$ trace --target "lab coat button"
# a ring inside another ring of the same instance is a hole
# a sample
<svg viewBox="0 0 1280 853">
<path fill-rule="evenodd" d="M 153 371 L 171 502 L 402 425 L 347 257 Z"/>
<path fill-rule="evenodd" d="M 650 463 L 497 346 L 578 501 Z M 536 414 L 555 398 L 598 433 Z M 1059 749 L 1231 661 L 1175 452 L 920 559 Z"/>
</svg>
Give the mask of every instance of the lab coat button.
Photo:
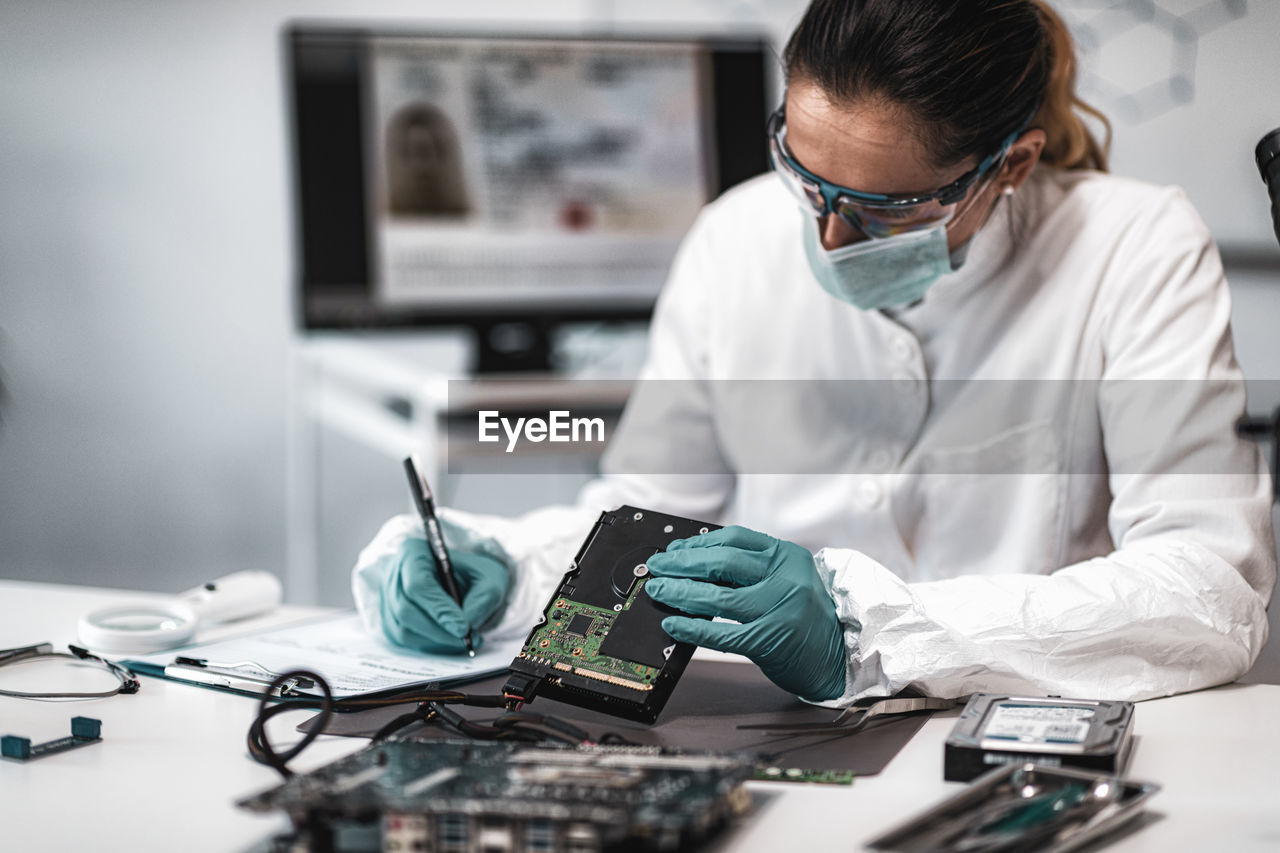
<svg viewBox="0 0 1280 853">
<path fill-rule="evenodd" d="M 876 483 L 868 480 L 861 483 L 858 488 L 858 501 L 863 508 L 871 508 L 875 506 L 880 502 L 882 495 L 881 487 Z"/>
<path fill-rule="evenodd" d="M 906 361 L 912 359 L 915 354 L 915 347 L 911 341 L 904 337 L 898 337 L 893 341 L 892 348 L 893 353 L 899 360 Z"/>
</svg>

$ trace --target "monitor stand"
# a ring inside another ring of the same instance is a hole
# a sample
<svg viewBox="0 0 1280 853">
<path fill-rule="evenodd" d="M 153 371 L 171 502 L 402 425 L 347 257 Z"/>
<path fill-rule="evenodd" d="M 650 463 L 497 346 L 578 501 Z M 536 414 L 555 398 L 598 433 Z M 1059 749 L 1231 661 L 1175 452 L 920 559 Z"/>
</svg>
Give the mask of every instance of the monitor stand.
<svg viewBox="0 0 1280 853">
<path fill-rule="evenodd" d="M 552 342 L 551 337 L 552 324 L 546 321 L 515 320 L 475 323 L 473 327 L 477 346 L 472 372 L 478 375 L 538 372 L 547 374 L 551 369 Z"/>
</svg>

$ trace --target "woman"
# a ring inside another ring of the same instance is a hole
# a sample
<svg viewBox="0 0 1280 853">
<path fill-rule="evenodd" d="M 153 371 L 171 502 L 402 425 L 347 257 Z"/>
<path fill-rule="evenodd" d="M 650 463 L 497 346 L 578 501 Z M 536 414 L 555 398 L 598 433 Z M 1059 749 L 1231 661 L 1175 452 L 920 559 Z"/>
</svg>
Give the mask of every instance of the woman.
<svg viewBox="0 0 1280 853">
<path fill-rule="evenodd" d="M 945 698 L 983 690 L 1140 699 L 1228 682 L 1248 670 L 1267 637 L 1266 606 L 1276 577 L 1268 479 L 1256 448 L 1236 438 L 1231 427 L 1243 410 L 1243 387 L 1231 348 L 1228 291 L 1212 240 L 1182 193 L 1107 176 L 1105 154 L 1075 110 L 1093 113 L 1075 97 L 1072 43 L 1060 19 L 1040 0 L 813 0 L 786 49 L 787 98 L 769 125 L 775 172 L 733 190 L 707 208 L 683 245 L 654 317 L 646 379 L 633 398 L 605 463 L 609 475 L 588 487 L 578 508 L 549 508 L 516 521 L 451 514 L 449 531 L 469 590 L 460 610 L 440 592 L 418 529 L 410 519 L 393 520 L 361 556 L 353 585 L 368 624 L 398 643 L 427 650 L 458 650 L 468 625 L 513 635 L 525 631 L 600 508 L 623 503 L 744 525 L 689 540 L 649 560 L 651 597 L 700 618 L 670 617 L 663 626 L 676 639 L 748 655 L 774 682 L 808 700 L 838 705 L 912 686 Z"/>
</svg>

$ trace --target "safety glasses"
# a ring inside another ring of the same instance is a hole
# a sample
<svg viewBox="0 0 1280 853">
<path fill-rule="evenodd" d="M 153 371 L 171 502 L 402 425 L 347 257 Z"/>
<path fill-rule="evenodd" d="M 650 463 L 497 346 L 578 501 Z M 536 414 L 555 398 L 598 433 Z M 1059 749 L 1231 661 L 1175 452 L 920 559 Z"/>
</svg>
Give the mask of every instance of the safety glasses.
<svg viewBox="0 0 1280 853">
<path fill-rule="evenodd" d="M 767 130 L 773 167 L 791 192 L 820 217 L 833 213 L 872 239 L 881 239 L 904 233 L 929 229 L 946 223 L 955 217 L 959 204 L 979 180 L 1002 164 L 1009 149 L 1025 129 L 1027 122 L 1003 140 L 998 151 L 983 159 L 976 167 L 941 189 L 921 195 L 904 194 L 900 195 L 867 193 L 830 183 L 804 168 L 791 154 L 786 146 L 785 108 L 781 107 L 770 116 Z"/>
</svg>

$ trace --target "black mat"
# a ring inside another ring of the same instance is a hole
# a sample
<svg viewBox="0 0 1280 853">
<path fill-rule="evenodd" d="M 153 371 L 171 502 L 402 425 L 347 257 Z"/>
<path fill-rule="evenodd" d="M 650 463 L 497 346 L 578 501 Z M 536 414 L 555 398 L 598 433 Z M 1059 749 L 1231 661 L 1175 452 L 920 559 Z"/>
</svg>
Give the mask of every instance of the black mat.
<svg viewBox="0 0 1280 853">
<path fill-rule="evenodd" d="M 783 767 L 851 770 L 863 777 L 879 773 L 928 719 L 928 712 L 873 719 L 858 733 L 785 735 L 737 729 L 742 724 L 803 723 L 830 722 L 839 711 L 807 705 L 769 682 L 756 667 L 740 663 L 692 660 L 658 722 L 652 726 L 630 722 L 547 699 L 537 699 L 527 706 L 528 710 L 570 720 L 598 738 L 603 732 L 615 732 L 637 743 L 697 750 L 757 752 L 768 763 Z M 326 729 L 327 734 L 368 737 L 408 709 L 404 705 L 334 716 Z M 472 694 L 499 693 L 506 675 L 480 681 L 462 688 Z M 498 716 L 494 710 L 457 706 L 464 715 L 479 721 Z M 450 736 L 443 728 L 430 726 L 405 729 L 416 734 Z M 308 730 L 315 717 L 299 726 L 300 731 Z"/>
</svg>

